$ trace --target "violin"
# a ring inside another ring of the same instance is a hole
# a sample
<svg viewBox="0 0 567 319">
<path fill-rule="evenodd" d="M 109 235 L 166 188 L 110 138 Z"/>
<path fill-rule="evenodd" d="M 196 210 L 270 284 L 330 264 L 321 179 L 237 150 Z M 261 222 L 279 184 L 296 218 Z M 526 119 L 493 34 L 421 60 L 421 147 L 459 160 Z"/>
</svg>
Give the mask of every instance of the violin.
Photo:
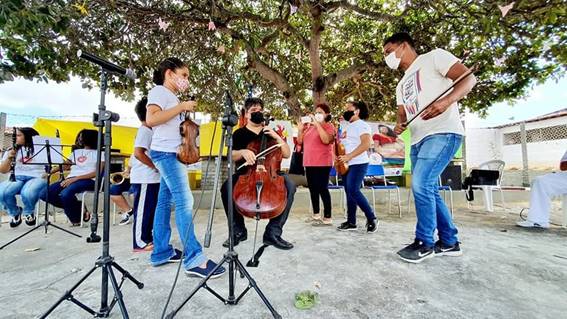
<svg viewBox="0 0 567 319">
<path fill-rule="evenodd" d="M 199 127 L 190 117 L 190 112 L 184 112 L 184 121 L 179 125 L 180 134 L 182 137 L 182 143 L 178 146 L 177 153 L 177 159 L 182 163 L 187 165 L 197 163 L 200 159 L 200 153 L 199 149 L 196 144 L 196 140 L 199 134 Z M 188 100 L 194 101 L 196 97 L 192 96 Z"/>
<path fill-rule="evenodd" d="M 335 153 L 335 164 L 334 162 L 336 172 L 341 175 L 345 175 L 348 171 L 348 163 L 343 162 L 339 160 L 339 156 L 346 155 L 346 150 L 344 146 L 340 141 L 340 139 L 338 135 L 335 139 L 334 151 Z"/>
<path fill-rule="evenodd" d="M 9 179 L 9 181 L 14 182 L 16 181 L 15 168 L 16 167 L 17 153 L 16 155 L 10 164 L 10 169 L 11 173 Z M 16 127 L 13 127 L 12 140 L 12 150 L 16 150 L 17 152 L 16 136 L 17 138 L 17 131 Z"/>
<path fill-rule="evenodd" d="M 281 150 L 277 145 L 277 141 L 273 140 L 268 141 L 266 133 L 262 133 L 261 139 L 253 141 L 248 144 L 247 148 L 257 154 L 261 154 L 256 159 L 255 164 L 248 166 L 245 173 L 239 176 L 233 191 L 233 197 L 236 209 L 241 214 L 246 217 L 260 219 L 268 219 L 276 217 L 282 214 L 287 204 L 287 190 L 283 176 L 277 175 L 281 167 L 281 163 L 283 156 Z M 273 151 L 268 150 L 273 147 Z"/>
</svg>

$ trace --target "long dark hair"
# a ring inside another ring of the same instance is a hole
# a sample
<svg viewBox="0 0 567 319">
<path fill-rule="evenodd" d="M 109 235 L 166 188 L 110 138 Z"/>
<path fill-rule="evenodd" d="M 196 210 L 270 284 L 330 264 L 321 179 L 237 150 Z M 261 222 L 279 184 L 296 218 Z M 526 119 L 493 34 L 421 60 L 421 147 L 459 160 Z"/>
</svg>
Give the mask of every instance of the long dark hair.
<svg viewBox="0 0 567 319">
<path fill-rule="evenodd" d="M 153 82 L 157 85 L 163 85 L 165 80 L 165 74 L 168 69 L 174 71 L 180 68 L 187 67 L 187 65 L 179 59 L 174 57 L 171 57 L 161 61 L 156 70 L 154 70 L 153 78 Z"/>
<path fill-rule="evenodd" d="M 378 126 L 378 131 L 380 134 L 380 128 L 385 127 L 387 130 L 386 135 L 395 138 L 397 138 L 397 136 L 394 132 L 389 126 L 380 124 Z"/>
<path fill-rule="evenodd" d="M 34 128 L 28 127 L 18 127 L 20 128 L 15 128 L 19 131 L 24 135 L 24 145 L 18 145 L 17 150 L 19 150 L 23 146 L 26 151 L 26 157 L 29 157 L 34 154 L 33 136 L 38 136 L 39 134 Z"/>
<path fill-rule="evenodd" d="M 97 149 L 97 145 L 98 133 L 96 130 L 88 129 L 82 129 L 77 135 L 75 140 L 75 144 L 73 145 L 72 150 L 81 149 L 85 148 L 85 146 L 90 148 L 91 149 Z"/>
</svg>

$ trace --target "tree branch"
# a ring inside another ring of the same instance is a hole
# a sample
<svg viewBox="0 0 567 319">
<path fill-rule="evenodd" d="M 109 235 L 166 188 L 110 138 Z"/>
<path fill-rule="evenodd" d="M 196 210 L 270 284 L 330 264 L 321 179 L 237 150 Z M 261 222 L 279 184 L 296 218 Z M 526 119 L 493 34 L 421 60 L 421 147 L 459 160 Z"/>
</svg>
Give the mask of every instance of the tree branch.
<svg viewBox="0 0 567 319">
<path fill-rule="evenodd" d="M 382 21 L 393 21 L 396 17 L 392 15 L 380 12 L 376 12 L 359 7 L 358 5 L 352 4 L 347 0 L 343 0 L 339 1 L 335 1 L 323 4 L 323 6 L 326 10 L 330 12 L 340 8 L 358 13 L 359 14 L 366 17 Z"/>
</svg>

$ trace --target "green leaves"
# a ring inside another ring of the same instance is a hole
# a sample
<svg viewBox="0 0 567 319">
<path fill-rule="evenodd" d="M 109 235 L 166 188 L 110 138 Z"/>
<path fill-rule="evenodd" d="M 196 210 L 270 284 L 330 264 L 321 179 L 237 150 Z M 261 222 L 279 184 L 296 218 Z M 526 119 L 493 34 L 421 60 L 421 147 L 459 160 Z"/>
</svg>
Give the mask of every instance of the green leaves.
<svg viewBox="0 0 567 319">
<path fill-rule="evenodd" d="M 323 86 L 322 95 L 337 113 L 347 98 L 364 99 L 370 107 L 373 119 L 393 120 L 395 113 L 395 87 L 402 74 L 388 69 L 383 62 L 382 40 L 395 31 L 408 31 L 414 37 L 418 51 L 424 53 L 439 46 L 462 58 L 467 65 L 479 64 L 478 85 L 463 102 L 463 107 L 482 114 L 492 103 L 522 97 L 530 86 L 552 76 L 564 76 L 567 59 L 566 10 L 561 0 L 518 1 L 503 19 L 498 6 L 502 1 L 441 0 L 437 1 L 422 0 L 402 1 L 389 0 L 333 1 L 304 1 L 296 13 L 290 16 L 289 2 L 268 0 L 257 2 L 241 0 L 215 2 L 215 8 L 207 1 L 176 1 L 94 0 L 86 1 L 62 0 L 46 2 L 38 0 L 23 1 L 5 0 L 0 3 L 0 83 L 20 76 L 42 80 L 67 81 L 71 75 L 80 76 L 91 86 L 99 80 L 98 68 L 77 58 L 75 54 L 78 49 L 91 52 L 121 65 L 134 68 L 140 77 L 134 83 L 115 76 L 110 79 L 110 90 L 126 99 L 132 99 L 135 91 L 144 93 L 153 85 L 151 81 L 153 70 L 160 61 L 171 56 L 177 56 L 189 64 L 190 71 L 191 93 L 200 97 L 201 110 L 218 114 L 222 106 L 224 90 L 230 89 L 238 105 L 246 95 L 248 84 L 253 84 L 270 109 L 280 117 L 309 110 L 315 96 L 312 91 L 315 78 L 327 80 L 354 65 L 365 64 L 365 70 L 347 75 L 341 82 Z M 320 35 L 317 60 L 308 52 L 308 44 Z M 323 73 L 318 74 L 313 65 L 319 59 Z M 217 30 L 208 30 L 208 21 L 215 20 Z M 170 25 L 164 30 L 159 28 L 158 19 Z M 320 21 L 322 29 L 314 33 L 312 26 Z M 495 59 L 502 59 L 503 64 L 496 66 Z M 226 50 L 217 50 L 222 45 Z"/>
</svg>

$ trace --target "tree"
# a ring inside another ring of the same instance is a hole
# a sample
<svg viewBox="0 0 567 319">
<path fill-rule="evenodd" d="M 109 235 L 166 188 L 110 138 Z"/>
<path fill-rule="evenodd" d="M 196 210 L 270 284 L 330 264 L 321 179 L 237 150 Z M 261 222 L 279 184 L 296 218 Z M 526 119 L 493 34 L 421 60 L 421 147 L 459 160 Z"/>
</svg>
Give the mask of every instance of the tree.
<svg viewBox="0 0 567 319">
<path fill-rule="evenodd" d="M 159 61 L 169 56 L 177 56 L 190 64 L 191 80 L 204 110 L 215 112 L 221 107 L 224 89 L 230 89 L 239 101 L 247 94 L 247 84 L 253 84 L 277 116 L 298 115 L 315 103 L 327 102 L 337 109 L 349 96 L 369 103 L 373 119 L 393 119 L 395 107 L 395 86 L 402 74 L 388 69 L 383 62 L 382 41 L 388 34 L 402 30 L 410 32 L 415 39 L 418 52 L 424 53 L 438 46 L 447 49 L 470 65 L 478 64 L 478 85 L 463 103 L 463 107 L 482 114 L 494 102 L 522 97 L 530 85 L 554 77 L 564 76 L 567 57 L 565 29 L 567 25 L 565 9 L 561 0 L 517 1 L 504 17 L 499 7 L 506 3 L 488 0 L 395 1 L 391 0 L 313 0 L 265 1 L 111 0 L 70 1 L 6 0 L 0 4 L 0 44 L 3 58 L 0 64 L 0 83 L 15 76 L 42 80 L 67 81 L 70 74 L 81 76 L 89 87 L 98 79 L 98 68 L 76 59 L 75 52 L 79 49 L 94 53 L 117 63 L 135 68 L 140 76 L 134 84 L 114 77 L 109 85 L 116 94 L 132 99 L 135 88 L 145 93 L 151 86 L 152 71 Z"/>
</svg>

